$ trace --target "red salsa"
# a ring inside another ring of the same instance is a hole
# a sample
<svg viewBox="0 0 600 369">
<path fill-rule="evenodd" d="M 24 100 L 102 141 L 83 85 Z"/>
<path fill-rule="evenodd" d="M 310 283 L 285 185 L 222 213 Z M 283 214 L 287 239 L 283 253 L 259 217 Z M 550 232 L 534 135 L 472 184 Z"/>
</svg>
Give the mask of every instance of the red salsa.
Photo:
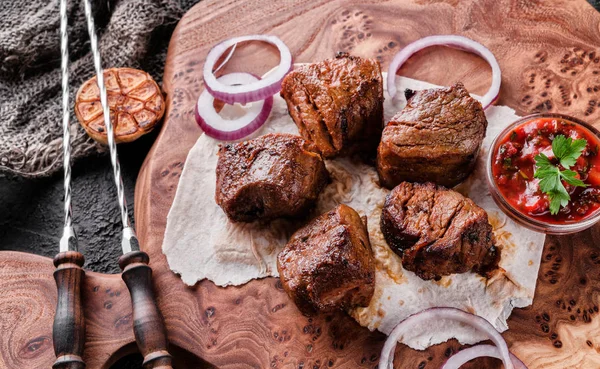
<svg viewBox="0 0 600 369">
<path fill-rule="evenodd" d="M 561 118 L 535 118 L 518 126 L 502 138 L 495 153 L 492 168 L 492 172 L 499 190 L 507 201 L 516 209 L 522 213 L 543 222 L 556 224 L 573 223 L 588 217 L 600 208 L 600 156 L 598 152 L 600 148 L 600 140 L 591 132 L 583 126 Z M 574 187 L 562 181 L 571 198 L 567 206 L 561 207 L 558 213 L 553 215 L 550 212 L 548 195 L 542 192 L 539 187 L 539 179 L 533 177 L 537 167 L 534 157 L 540 153 L 545 154 L 554 164 L 558 165 L 560 170 L 566 169 L 559 165 L 552 151 L 552 141 L 558 134 L 574 139 L 587 139 L 587 145 L 571 170 L 577 172 L 577 177 L 585 183 L 588 187 Z"/>
</svg>

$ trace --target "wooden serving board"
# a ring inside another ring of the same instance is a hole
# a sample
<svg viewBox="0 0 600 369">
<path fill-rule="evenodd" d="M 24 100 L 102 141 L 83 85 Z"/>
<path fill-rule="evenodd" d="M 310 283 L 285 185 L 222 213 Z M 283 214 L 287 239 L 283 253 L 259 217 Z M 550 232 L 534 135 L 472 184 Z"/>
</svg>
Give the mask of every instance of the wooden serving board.
<svg viewBox="0 0 600 369">
<path fill-rule="evenodd" d="M 234 36 L 257 33 L 277 35 L 290 47 L 296 62 L 315 62 L 332 56 L 341 49 L 363 57 L 377 57 L 386 69 L 393 55 L 409 42 L 433 34 L 462 34 L 489 46 L 499 60 L 503 74 L 500 104 L 510 106 L 522 115 L 545 110 L 572 115 L 600 127 L 598 105 L 600 98 L 600 15 L 583 0 L 559 1 L 487 0 L 304 1 L 254 0 L 204 0 L 184 15 L 171 40 L 163 82 L 168 104 L 163 128 L 140 173 L 136 190 L 136 222 L 143 249 L 150 254 L 159 305 L 165 318 L 173 354 L 179 359 L 175 368 L 376 368 L 385 335 L 362 328 L 344 313 L 308 318 L 301 315 L 273 277 L 254 281 L 239 287 L 219 288 L 207 280 L 188 288 L 170 271 L 161 249 L 167 216 L 187 154 L 201 133 L 193 119 L 193 107 L 203 87 L 201 71 L 208 49 L 219 41 Z M 531 369 L 600 368 L 600 244 L 600 225 L 579 234 L 565 237 L 548 237 L 542 259 L 535 299 L 532 307 L 515 310 L 509 320 L 509 329 L 504 335 L 512 349 Z M 51 329 L 56 295 L 50 259 L 12 252 L 0 252 L 0 368 L 49 368 L 53 361 Z M 89 369 L 105 368 L 134 347 L 128 291 L 119 277 L 88 273 L 84 293 L 87 329 L 86 359 Z M 485 93 L 492 72 L 480 58 L 457 50 L 435 47 L 416 54 L 399 74 L 443 85 L 461 80 L 473 93 Z M 396 368 L 439 368 L 446 358 L 461 346 L 452 341 L 418 352 L 400 344 L 396 354 Z M 248 71 L 261 74 L 278 63 L 275 50 L 259 44 L 240 47 L 226 71 Z M 497 360 L 477 360 L 464 368 L 499 368 Z"/>
<path fill-rule="evenodd" d="M 519 114 L 548 110 L 569 114 L 594 123 L 600 117 L 594 106 L 600 102 L 600 62 L 599 14 L 584 1 L 550 2 L 510 1 L 262 1 L 204 1 L 184 15 L 172 38 L 165 70 L 164 89 L 167 94 L 168 106 L 164 127 L 145 163 L 137 184 L 136 205 L 139 235 L 154 261 L 158 276 L 157 280 L 172 341 L 220 368 L 343 368 L 375 367 L 385 336 L 364 329 L 343 314 L 308 319 L 302 316 L 281 289 L 277 279 L 258 280 L 239 287 L 219 288 L 209 281 L 203 281 L 193 288 L 186 288 L 170 271 L 160 250 L 168 212 L 187 153 L 200 134 L 193 117 L 194 104 L 203 87 L 201 70 L 207 53 L 214 44 L 229 37 L 257 33 L 278 35 L 291 49 L 295 62 L 314 62 L 330 57 L 340 50 L 366 57 L 377 57 L 385 69 L 393 56 L 404 45 L 419 38 L 434 34 L 460 34 L 476 40 L 490 48 L 499 60 L 503 73 L 500 104 L 515 108 Z M 597 316 L 600 267 L 600 247 L 595 241 L 596 229 L 571 237 L 549 237 L 545 248 L 534 306 L 527 309 L 516 309 L 509 322 L 510 329 L 505 335 L 515 353 L 532 368 L 583 368 L 600 367 L 600 320 Z M 412 58 L 400 74 L 443 85 L 462 80 L 472 92 L 484 93 L 490 81 L 490 68 L 476 56 L 444 48 L 431 48 Z M 262 45 L 252 45 L 238 50 L 227 70 L 263 73 L 278 63 L 275 51 Z M 450 351 L 458 347 L 456 341 L 420 352 L 403 347 L 397 351 L 398 368 L 438 368 Z M 485 367 L 497 364 L 491 360 Z"/>
</svg>

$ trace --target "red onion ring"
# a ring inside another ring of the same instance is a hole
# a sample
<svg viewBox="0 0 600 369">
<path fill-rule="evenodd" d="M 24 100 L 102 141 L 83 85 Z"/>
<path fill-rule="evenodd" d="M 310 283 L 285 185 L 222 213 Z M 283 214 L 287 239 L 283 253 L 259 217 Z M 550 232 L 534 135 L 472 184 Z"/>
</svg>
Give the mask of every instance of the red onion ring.
<svg viewBox="0 0 600 369">
<path fill-rule="evenodd" d="M 480 56 L 488 62 L 492 69 L 492 82 L 490 87 L 486 94 L 480 100 L 484 110 L 498 99 L 501 82 L 501 72 L 500 67 L 495 57 L 491 51 L 481 44 L 466 37 L 454 35 L 438 35 L 436 36 L 431 36 L 420 39 L 404 47 L 400 52 L 396 54 L 391 63 L 388 70 L 387 83 L 387 88 L 389 95 L 393 98 L 397 92 L 395 81 L 396 73 L 400 68 L 412 55 L 421 50 L 435 45 L 452 47 L 473 53 Z"/>
<path fill-rule="evenodd" d="M 288 47 L 276 36 L 264 35 L 250 35 L 230 39 L 222 42 L 211 49 L 207 56 L 203 71 L 203 76 L 206 88 L 213 97 L 228 104 L 239 103 L 243 104 L 266 99 L 280 91 L 282 81 L 285 76 L 292 68 L 292 56 Z M 233 86 L 220 82 L 212 72 L 218 60 L 227 49 L 234 45 L 246 41 L 262 41 L 272 44 L 277 47 L 280 53 L 280 63 L 273 72 L 263 79 L 246 84 Z"/>
<path fill-rule="evenodd" d="M 469 361 L 479 357 L 493 357 L 499 359 L 501 358 L 500 353 L 497 347 L 492 345 L 483 344 L 481 345 L 477 345 L 460 351 L 448 359 L 441 369 L 458 369 L 463 365 Z M 509 353 L 510 357 L 515 369 L 527 369 L 526 365 L 521 360 L 511 353 Z"/>
<path fill-rule="evenodd" d="M 217 72 L 223 67 L 226 65 L 233 55 L 236 49 L 237 45 L 237 43 L 233 45 L 229 53 L 223 61 L 213 72 L 213 74 Z"/>
<path fill-rule="evenodd" d="M 473 314 L 467 313 L 459 309 L 447 307 L 437 307 L 424 310 L 410 316 L 398 324 L 389 335 L 382 350 L 378 369 L 393 369 L 394 351 L 397 345 L 398 341 L 402 339 L 405 333 L 414 329 L 419 326 L 427 323 L 427 321 L 435 319 L 446 319 L 467 324 L 472 327 L 488 335 L 498 348 L 503 362 L 506 369 L 515 369 L 510 358 L 508 348 L 503 338 L 489 322 L 483 318 Z"/>
<path fill-rule="evenodd" d="M 273 107 L 273 97 L 269 96 L 264 100 L 259 102 L 255 102 L 247 111 L 245 115 L 236 119 L 224 119 L 214 108 L 214 98 L 207 89 L 199 97 L 195 110 L 195 115 L 196 121 L 206 135 L 219 140 L 230 141 L 236 140 L 245 137 L 260 128 L 266 121 Z M 225 84 L 236 84 L 253 83 L 261 79 L 248 73 L 232 73 L 220 77 L 219 82 Z"/>
</svg>

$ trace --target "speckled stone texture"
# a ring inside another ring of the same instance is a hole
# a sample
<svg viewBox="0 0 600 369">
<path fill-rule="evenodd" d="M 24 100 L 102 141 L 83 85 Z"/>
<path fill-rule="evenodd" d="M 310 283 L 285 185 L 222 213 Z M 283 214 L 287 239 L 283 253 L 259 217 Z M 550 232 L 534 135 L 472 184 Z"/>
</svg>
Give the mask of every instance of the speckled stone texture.
<svg viewBox="0 0 600 369">
<path fill-rule="evenodd" d="M 79 246 L 86 259 L 85 268 L 102 273 L 121 273 L 116 260 L 121 255 L 120 242 L 121 224 L 112 171 L 108 156 L 85 159 L 73 167 L 72 199 L 73 219 L 74 227 L 79 239 Z M 32 180 L 0 178 L 0 250 L 16 250 L 52 257 L 58 252 L 58 243 L 62 233 L 64 215 L 63 206 L 63 190 L 62 175 L 57 175 L 47 179 Z M 133 221 L 133 204 L 135 180 L 145 155 L 151 146 L 155 133 L 150 137 L 145 137 L 129 145 L 119 146 L 119 156 L 121 163 L 126 196 L 130 211 L 130 217 Z"/>
<path fill-rule="evenodd" d="M 63 198 L 62 172 L 50 178 L 39 180 L 27 180 L 12 178 L 0 178 L 0 250 L 14 250 L 34 253 L 52 258 L 57 252 L 63 224 Z M 120 273 L 117 260 L 121 254 L 120 245 L 120 235 L 121 225 L 112 174 L 108 156 L 94 158 L 88 158 L 76 164 L 73 169 L 73 207 L 75 228 L 78 235 L 80 248 L 86 259 L 85 268 L 102 273 Z M 156 136 L 156 132 L 133 143 L 119 146 L 119 151 L 127 200 L 130 205 L 130 214 L 133 221 L 133 203 L 134 187 L 138 172 L 144 158 Z M 111 369 L 133 369 L 141 368 L 141 355 L 132 355 L 116 363 Z M 590 4 L 600 11 L 600 0 L 588 0 Z M 195 0 L 181 1 L 184 8 L 189 9 Z"/>
</svg>

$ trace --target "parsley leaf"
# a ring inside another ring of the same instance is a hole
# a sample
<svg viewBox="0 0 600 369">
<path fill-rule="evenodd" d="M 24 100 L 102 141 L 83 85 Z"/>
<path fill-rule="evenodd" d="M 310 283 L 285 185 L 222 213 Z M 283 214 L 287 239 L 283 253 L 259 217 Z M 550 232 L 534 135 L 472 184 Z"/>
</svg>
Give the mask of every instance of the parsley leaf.
<svg viewBox="0 0 600 369">
<path fill-rule="evenodd" d="M 554 155 L 560 160 L 560 164 L 565 168 L 568 169 L 575 164 L 576 161 L 579 157 L 586 146 L 588 142 L 584 139 L 580 139 L 574 140 L 570 137 L 568 138 L 563 135 L 559 135 L 555 137 L 552 143 L 552 148 Z"/>
<path fill-rule="evenodd" d="M 540 179 L 539 186 L 541 191 L 549 196 L 550 204 L 550 211 L 552 215 L 557 214 L 561 207 L 567 206 L 570 197 L 562 182 L 563 180 L 568 184 L 572 186 L 586 187 L 585 183 L 577 178 L 577 172 L 570 170 L 580 156 L 587 143 L 586 139 L 580 139 L 574 140 L 563 135 L 557 135 L 552 142 L 552 150 L 554 155 L 565 169 L 561 171 L 557 165 L 553 164 L 551 160 L 545 154 L 541 153 L 535 156 L 536 170 L 534 177 Z"/>
<path fill-rule="evenodd" d="M 555 166 L 548 168 L 540 168 L 535 171 L 534 177 L 541 179 L 539 183 L 540 189 L 543 193 L 548 193 L 552 192 L 561 185 L 560 182 L 560 173 L 559 169 Z"/>
<path fill-rule="evenodd" d="M 586 187 L 586 184 L 582 181 L 580 179 L 576 178 L 577 173 L 573 171 L 569 170 L 565 170 L 560 172 L 560 175 L 563 180 L 567 183 L 573 186 L 577 186 Z"/>
<path fill-rule="evenodd" d="M 570 197 L 566 190 L 564 192 L 560 191 L 554 191 L 550 193 L 549 192 L 550 202 L 550 211 L 552 215 L 557 214 L 560 209 L 560 207 L 566 207 L 570 199 Z M 564 191 L 564 186 L 563 189 Z"/>
<path fill-rule="evenodd" d="M 539 169 L 545 169 L 552 168 L 556 167 L 552 163 L 550 159 L 543 153 L 539 153 L 534 159 L 535 159 L 536 165 Z"/>
</svg>

